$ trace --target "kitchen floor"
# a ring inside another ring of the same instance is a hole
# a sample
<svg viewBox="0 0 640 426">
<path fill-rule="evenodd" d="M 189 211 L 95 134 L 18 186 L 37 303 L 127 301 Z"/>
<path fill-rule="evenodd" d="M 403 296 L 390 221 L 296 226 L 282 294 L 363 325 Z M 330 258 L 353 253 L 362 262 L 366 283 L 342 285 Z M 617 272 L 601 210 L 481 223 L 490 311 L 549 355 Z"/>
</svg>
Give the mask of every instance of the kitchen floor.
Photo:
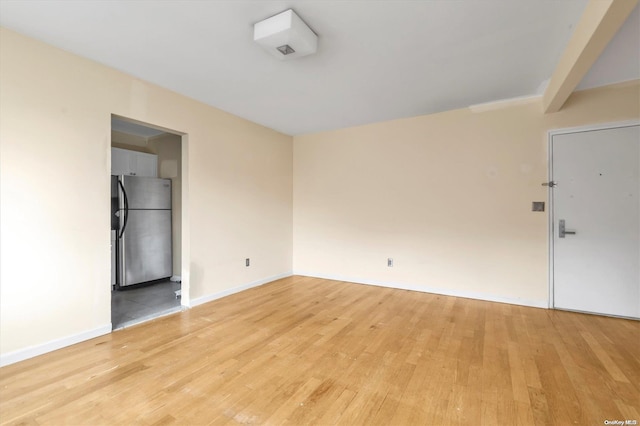
<svg viewBox="0 0 640 426">
<path fill-rule="evenodd" d="M 164 315 L 181 310 L 181 299 L 174 293 L 181 288 L 181 284 L 167 280 L 147 286 L 119 291 L 112 291 L 111 314 L 112 326 L 113 330 L 124 328 L 136 324 Z"/>
</svg>

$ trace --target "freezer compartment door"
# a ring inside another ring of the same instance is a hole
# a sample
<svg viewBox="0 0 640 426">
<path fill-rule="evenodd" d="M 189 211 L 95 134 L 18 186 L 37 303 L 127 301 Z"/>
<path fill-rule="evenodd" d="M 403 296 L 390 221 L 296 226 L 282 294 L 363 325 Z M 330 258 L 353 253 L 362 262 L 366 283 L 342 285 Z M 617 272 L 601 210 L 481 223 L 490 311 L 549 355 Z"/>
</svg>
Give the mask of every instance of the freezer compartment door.
<svg viewBox="0 0 640 426">
<path fill-rule="evenodd" d="M 120 286 L 127 286 L 172 276 L 171 210 L 129 210 L 127 225 L 123 236 L 120 240 L 121 273 Z"/>
<path fill-rule="evenodd" d="M 171 179 L 164 179 L 147 177 L 129 176 L 121 176 L 123 185 L 125 189 L 128 202 L 129 209 L 171 209 Z"/>
</svg>

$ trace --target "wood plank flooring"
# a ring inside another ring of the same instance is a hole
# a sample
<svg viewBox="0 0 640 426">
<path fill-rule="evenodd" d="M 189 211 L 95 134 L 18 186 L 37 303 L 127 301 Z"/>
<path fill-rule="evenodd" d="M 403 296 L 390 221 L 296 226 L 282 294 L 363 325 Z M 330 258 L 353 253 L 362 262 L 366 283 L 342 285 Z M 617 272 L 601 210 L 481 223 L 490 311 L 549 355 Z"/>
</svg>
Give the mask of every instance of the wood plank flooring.
<svg viewBox="0 0 640 426">
<path fill-rule="evenodd" d="M 304 277 L 290 277 L 175 314 L 0 369 L 0 424 L 101 425 L 229 424 L 356 425 L 452 425 L 460 424 L 513 425 L 603 425 L 605 420 L 640 420 L 640 322 L 620 319 L 494 303 Z"/>
</svg>

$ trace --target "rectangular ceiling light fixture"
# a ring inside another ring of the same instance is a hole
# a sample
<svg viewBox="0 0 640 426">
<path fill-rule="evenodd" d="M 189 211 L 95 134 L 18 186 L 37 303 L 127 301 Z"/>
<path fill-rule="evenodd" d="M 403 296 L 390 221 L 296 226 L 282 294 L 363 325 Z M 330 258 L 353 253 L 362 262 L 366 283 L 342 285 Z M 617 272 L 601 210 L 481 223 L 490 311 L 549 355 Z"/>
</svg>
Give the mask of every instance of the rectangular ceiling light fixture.
<svg viewBox="0 0 640 426">
<path fill-rule="evenodd" d="M 254 41 L 261 45 L 271 54 L 281 60 L 300 57 L 315 53 L 317 49 L 317 43 L 318 37 L 291 8 L 283 12 L 259 22 L 254 25 Z"/>
</svg>

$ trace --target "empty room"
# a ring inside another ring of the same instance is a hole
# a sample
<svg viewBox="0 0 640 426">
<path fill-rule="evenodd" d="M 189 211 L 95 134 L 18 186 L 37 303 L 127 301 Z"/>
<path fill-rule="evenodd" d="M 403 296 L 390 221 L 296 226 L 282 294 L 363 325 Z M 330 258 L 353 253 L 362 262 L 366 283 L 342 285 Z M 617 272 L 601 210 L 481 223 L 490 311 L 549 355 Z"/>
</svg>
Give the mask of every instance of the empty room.
<svg viewBox="0 0 640 426">
<path fill-rule="evenodd" d="M 640 9 L 637 0 L 417 0 L 201 1 L 0 0 L 0 425 L 196 425 L 217 424 L 368 425 L 634 425 L 640 422 Z"/>
</svg>

